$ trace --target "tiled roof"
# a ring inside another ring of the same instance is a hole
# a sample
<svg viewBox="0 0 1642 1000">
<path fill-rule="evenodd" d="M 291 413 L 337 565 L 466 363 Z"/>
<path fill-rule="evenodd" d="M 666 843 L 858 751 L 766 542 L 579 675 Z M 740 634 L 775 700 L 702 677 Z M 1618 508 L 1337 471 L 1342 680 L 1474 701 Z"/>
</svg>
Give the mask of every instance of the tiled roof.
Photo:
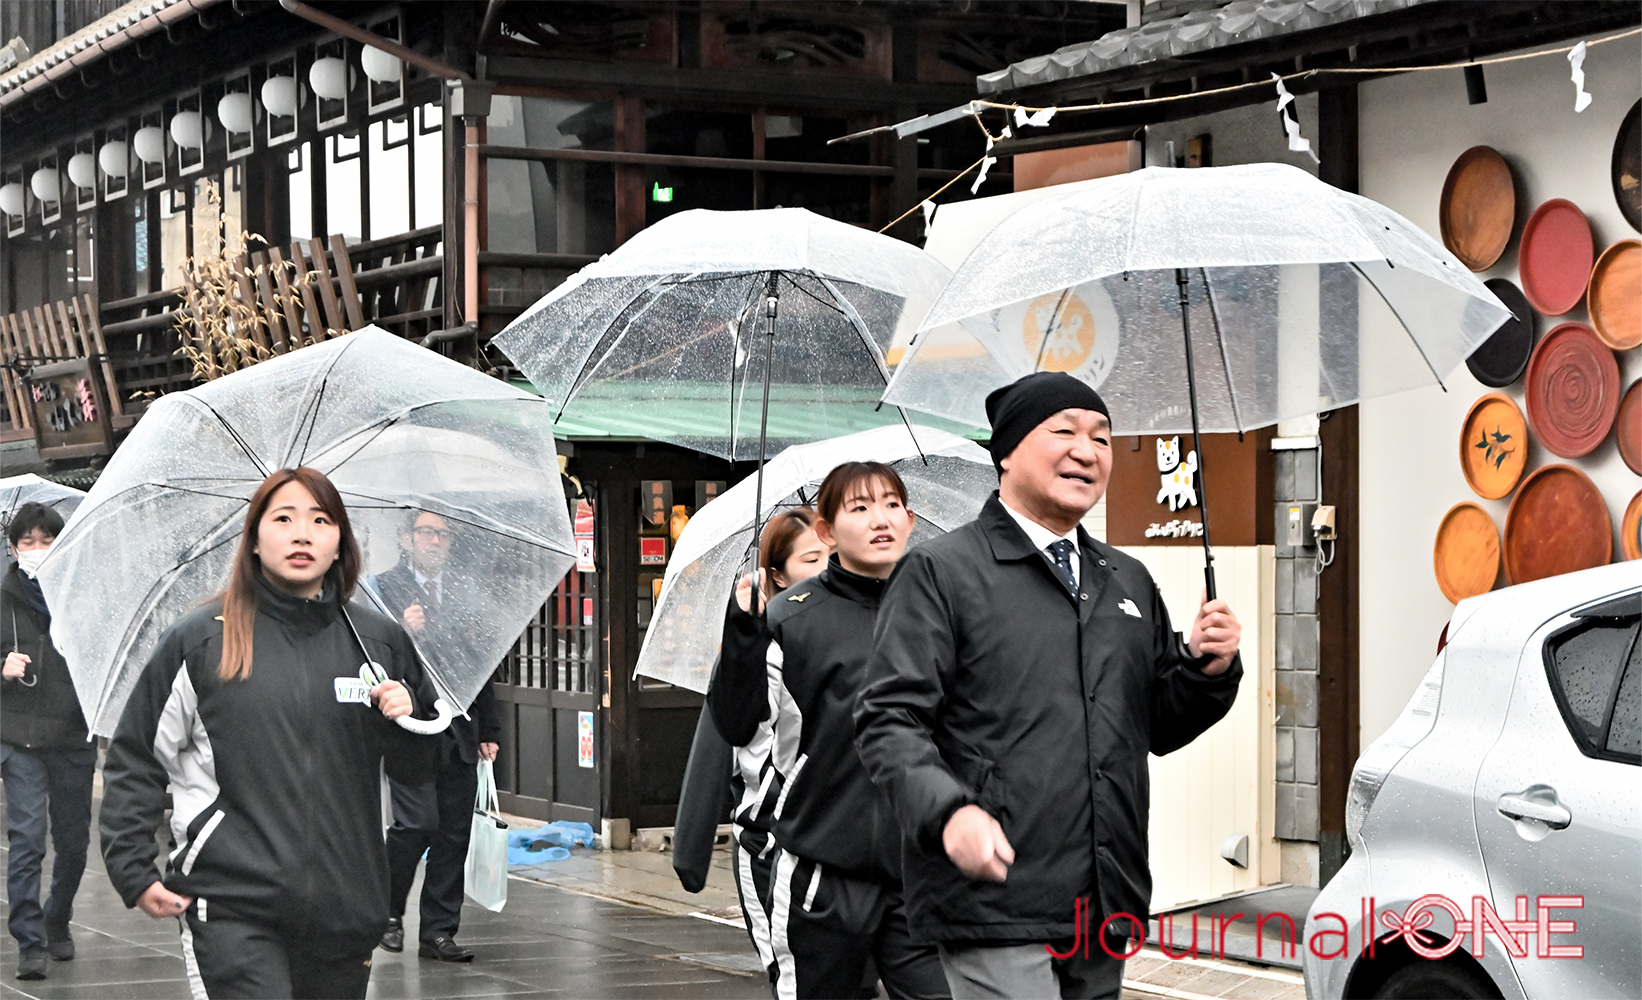
<svg viewBox="0 0 1642 1000">
<path fill-rule="evenodd" d="M 1093 41 L 1065 46 L 1050 55 L 1031 58 L 977 77 L 977 91 L 984 96 L 1054 81 L 1091 75 L 1273 36 L 1290 34 L 1372 14 L 1413 6 L 1429 0 L 1237 0 L 1222 6 L 1109 32 Z"/>
<path fill-rule="evenodd" d="M 75 33 L 36 54 L 12 71 L 0 76 L 0 94 L 4 94 L 88 50 L 96 47 L 146 20 L 181 3 L 197 9 L 212 5 L 217 0 L 133 0 Z"/>
</svg>

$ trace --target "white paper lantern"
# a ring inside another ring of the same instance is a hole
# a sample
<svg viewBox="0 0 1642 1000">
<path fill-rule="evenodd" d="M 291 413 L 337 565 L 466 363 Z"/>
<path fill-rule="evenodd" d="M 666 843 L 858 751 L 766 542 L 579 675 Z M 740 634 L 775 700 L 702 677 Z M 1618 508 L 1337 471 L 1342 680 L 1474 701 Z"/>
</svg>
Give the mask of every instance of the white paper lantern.
<svg viewBox="0 0 1642 1000">
<path fill-rule="evenodd" d="M 80 152 L 71 157 L 66 166 L 67 172 L 70 179 L 77 187 L 86 188 L 94 187 L 96 183 L 96 165 L 95 158 L 90 152 Z"/>
<path fill-rule="evenodd" d="M 145 163 L 154 164 L 163 162 L 165 154 L 164 133 L 158 126 L 147 126 L 138 130 L 133 137 L 133 145 L 138 159 Z"/>
<path fill-rule="evenodd" d="M 402 64 L 400 59 L 382 50 L 367 45 L 361 52 L 361 65 L 368 78 L 379 83 L 398 82 L 401 78 Z"/>
<path fill-rule="evenodd" d="M 284 117 L 291 117 L 296 114 L 298 107 L 298 82 L 293 76 L 271 76 L 262 85 L 260 95 L 263 105 L 271 114 Z"/>
<path fill-rule="evenodd" d="M 327 57 L 315 61 L 309 69 L 309 83 L 315 94 L 324 99 L 331 100 L 340 100 L 346 97 L 348 89 L 348 66 L 341 58 Z"/>
<path fill-rule="evenodd" d="M 43 202 L 54 203 L 59 201 L 61 193 L 61 180 L 57 170 L 50 168 L 39 168 L 32 176 L 30 180 L 30 187 L 36 198 Z"/>
<path fill-rule="evenodd" d="M 181 147 L 192 149 L 202 149 L 205 143 L 205 125 L 202 114 L 195 111 L 184 111 L 172 116 L 169 127 L 169 133 L 174 143 Z"/>
<path fill-rule="evenodd" d="M 125 178 L 129 168 L 129 156 L 127 144 L 121 141 L 111 141 L 106 143 L 98 150 L 97 163 L 105 175 L 116 178 Z"/>
<path fill-rule="evenodd" d="M 25 193 L 22 183 L 13 182 L 0 186 L 0 211 L 10 216 L 22 216 L 26 209 L 26 200 Z"/>
<path fill-rule="evenodd" d="M 254 124 L 254 110 L 251 96 L 247 93 L 236 92 L 227 94 L 219 101 L 217 108 L 218 120 L 227 131 L 240 134 L 252 132 Z"/>
</svg>

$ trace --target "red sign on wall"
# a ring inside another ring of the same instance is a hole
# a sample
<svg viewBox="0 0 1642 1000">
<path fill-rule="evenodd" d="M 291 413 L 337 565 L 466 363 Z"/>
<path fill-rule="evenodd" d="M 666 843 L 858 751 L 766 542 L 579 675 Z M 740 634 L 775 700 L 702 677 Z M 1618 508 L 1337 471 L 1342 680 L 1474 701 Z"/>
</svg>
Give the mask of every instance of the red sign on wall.
<svg viewBox="0 0 1642 1000">
<path fill-rule="evenodd" d="M 644 566 L 664 566 L 666 562 L 666 545 L 667 539 L 663 537 L 640 537 L 640 563 Z"/>
</svg>

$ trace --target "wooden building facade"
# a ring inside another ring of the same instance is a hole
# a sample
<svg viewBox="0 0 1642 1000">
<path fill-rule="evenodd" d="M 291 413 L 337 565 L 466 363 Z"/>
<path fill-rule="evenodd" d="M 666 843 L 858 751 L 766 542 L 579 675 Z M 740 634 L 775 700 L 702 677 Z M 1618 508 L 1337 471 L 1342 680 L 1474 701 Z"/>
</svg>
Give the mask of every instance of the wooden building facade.
<svg viewBox="0 0 1642 1000">
<path fill-rule="evenodd" d="M 153 396 L 193 384 L 176 321 L 185 260 L 245 244 L 243 265 L 259 277 L 243 293 L 263 306 L 276 352 L 371 322 L 504 379 L 517 376 L 488 346 L 490 336 L 564 278 L 658 219 L 682 210 L 793 206 L 879 230 L 983 155 L 980 130 L 943 129 L 900 142 L 887 137 L 828 146 L 828 139 L 963 104 L 974 95 L 976 75 L 1122 26 L 1124 5 L 1021 0 L 982 4 L 913 0 L 901 3 L 467 0 L 395 4 L 282 0 L 62 0 L 50 3 L 0 2 L 0 36 L 22 40 L 0 54 L 0 343 L 5 359 L 0 425 L 7 464 L 98 465 L 100 454 L 62 454 L 29 410 L 25 377 L 37 366 L 79 359 L 105 373 L 113 447 Z M 700 696 L 632 677 L 660 567 L 641 562 L 640 537 L 666 529 L 644 523 L 641 484 L 664 483 L 692 511 L 700 483 L 730 483 L 751 471 L 591 419 L 561 443 L 568 492 L 592 506 L 596 571 L 571 573 L 498 670 L 508 733 L 499 777 L 513 812 L 637 827 L 670 826 Z M 911 240 L 923 235 L 918 212 L 889 232 Z M 1008 190 L 1007 160 L 978 193 Z"/>
</svg>

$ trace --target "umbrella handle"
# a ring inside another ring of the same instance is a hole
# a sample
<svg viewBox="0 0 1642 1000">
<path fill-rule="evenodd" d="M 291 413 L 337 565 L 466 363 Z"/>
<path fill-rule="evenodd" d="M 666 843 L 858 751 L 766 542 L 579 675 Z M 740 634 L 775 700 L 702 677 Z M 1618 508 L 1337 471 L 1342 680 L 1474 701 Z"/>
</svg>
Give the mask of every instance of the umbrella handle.
<svg viewBox="0 0 1642 1000">
<path fill-rule="evenodd" d="M 434 702 L 434 709 L 437 714 L 434 720 L 417 720 L 408 715 L 399 717 L 394 720 L 401 728 L 418 735 L 434 735 L 444 731 L 448 728 L 455 714 L 449 703 L 442 697 Z"/>
<path fill-rule="evenodd" d="M 450 704 L 444 698 L 437 698 L 434 703 L 436 718 L 429 720 L 419 720 L 406 715 L 393 720 L 402 728 L 419 735 L 434 735 L 444 731 L 448 728 L 455 714 Z M 360 672 L 361 679 L 374 686 L 390 679 L 385 670 L 373 661 L 362 665 Z"/>
</svg>

